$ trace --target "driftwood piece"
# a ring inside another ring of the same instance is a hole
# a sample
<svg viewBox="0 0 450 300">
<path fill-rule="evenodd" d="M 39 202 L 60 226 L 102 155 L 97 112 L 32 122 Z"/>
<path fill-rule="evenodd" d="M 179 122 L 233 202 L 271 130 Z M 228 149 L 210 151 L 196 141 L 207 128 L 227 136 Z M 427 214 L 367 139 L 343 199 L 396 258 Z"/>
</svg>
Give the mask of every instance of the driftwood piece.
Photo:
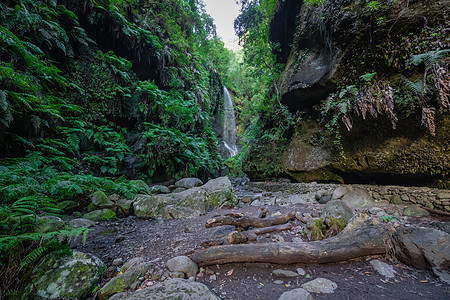
<svg viewBox="0 0 450 300">
<path fill-rule="evenodd" d="M 261 262 L 282 264 L 301 263 L 326 263 L 349 260 L 349 259 L 373 255 L 386 254 L 386 242 L 389 238 L 392 227 L 388 224 L 382 223 L 375 219 L 370 219 L 366 217 L 354 218 L 346 227 L 342 232 L 335 236 L 325 240 L 310 242 L 301 242 L 297 243 L 293 242 L 277 243 L 253 244 L 224 245 L 203 249 L 193 253 L 190 257 L 194 262 L 201 266 L 219 264 L 239 262 Z"/>
<path fill-rule="evenodd" d="M 260 235 L 272 232 L 278 232 L 291 229 L 293 226 L 292 222 L 287 224 L 277 225 L 263 228 L 259 228 L 247 231 L 240 232 L 236 231 L 231 232 L 226 238 L 217 239 L 204 241 L 201 242 L 201 246 L 206 248 L 219 245 L 230 244 L 237 244 L 249 242 L 256 241 L 258 235 Z"/>
<path fill-rule="evenodd" d="M 296 212 L 290 212 L 287 214 L 271 218 L 262 219 L 253 217 L 245 216 L 241 214 L 230 214 L 222 216 L 218 216 L 211 219 L 207 220 L 205 225 L 207 229 L 208 228 L 226 225 L 232 225 L 236 227 L 241 227 L 245 229 L 251 227 L 262 228 L 271 226 L 284 224 L 295 218 Z"/>
</svg>

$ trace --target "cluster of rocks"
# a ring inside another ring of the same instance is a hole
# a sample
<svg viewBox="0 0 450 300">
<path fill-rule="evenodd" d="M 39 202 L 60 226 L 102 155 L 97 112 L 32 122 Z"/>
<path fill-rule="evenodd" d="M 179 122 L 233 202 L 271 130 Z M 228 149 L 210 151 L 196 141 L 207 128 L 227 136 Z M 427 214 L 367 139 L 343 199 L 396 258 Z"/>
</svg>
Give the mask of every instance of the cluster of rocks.
<svg viewBox="0 0 450 300">
<path fill-rule="evenodd" d="M 263 195 L 278 195 L 280 199 L 289 199 L 291 196 L 294 199 L 305 199 L 304 202 L 309 202 L 314 197 L 316 197 L 317 193 L 324 195 L 322 200 L 322 196 L 318 199 L 323 201 L 332 200 L 328 198 L 338 188 L 363 191 L 376 202 L 389 202 L 393 204 L 405 204 L 420 205 L 429 208 L 450 212 L 450 190 L 435 189 L 426 187 L 379 186 L 373 185 L 347 185 L 329 184 L 307 183 L 296 183 L 276 182 L 272 183 L 262 182 L 251 182 L 247 184 L 247 188 Z M 287 200 L 287 204 L 295 204 L 294 202 Z"/>
<path fill-rule="evenodd" d="M 102 191 L 97 191 L 92 195 L 88 210 L 84 215 L 76 214 L 79 218 L 72 219 L 67 222 L 56 216 L 45 216 L 38 219 L 38 232 L 48 232 L 63 229 L 68 225 L 74 228 L 88 228 L 94 226 L 96 222 L 116 220 L 117 218 L 133 214 L 139 217 L 168 219 L 192 217 L 204 214 L 211 208 L 229 204 L 234 204 L 236 200 L 231 183 L 226 176 L 208 181 L 205 185 L 199 178 L 185 178 L 168 187 L 160 185 L 150 187 L 142 181 L 133 181 L 132 184 L 149 194 L 139 194 L 132 200 L 124 199 L 115 194 L 108 196 Z M 34 272 L 35 278 L 28 288 L 28 292 L 44 299 L 77 298 L 83 299 L 96 290 L 101 274 L 106 267 L 100 259 L 91 254 L 74 251 L 72 255 L 63 257 L 51 256 L 45 258 L 39 263 Z M 106 271 L 114 274 L 117 267 L 119 274 L 113 278 L 98 291 L 99 299 L 106 299 L 112 295 L 127 290 L 136 290 L 145 279 L 144 274 L 153 272 L 153 265 L 140 259 L 134 259 L 121 266 L 122 262 L 117 261 Z M 171 270 L 174 278 L 195 277 L 196 270 L 188 272 L 186 276 L 177 270 Z M 185 284 L 179 281 L 170 283 L 170 285 L 181 286 Z M 203 291 L 204 289 L 197 284 L 194 290 Z M 47 270 L 42 274 L 42 270 Z"/>
<path fill-rule="evenodd" d="M 208 181 L 205 185 L 199 178 L 185 178 L 168 187 L 161 185 L 157 185 L 150 187 L 140 180 L 133 181 L 133 184 L 143 190 L 147 191 L 147 194 L 138 194 L 133 200 L 122 199 L 119 195 L 115 194 L 108 196 L 102 191 L 97 191 L 92 195 L 88 210 L 82 217 L 71 221 L 72 227 L 88 227 L 94 224 L 85 220 L 94 222 L 114 220 L 120 217 L 131 215 L 135 215 L 139 217 L 152 218 L 174 219 L 199 216 L 205 213 L 212 207 L 218 207 L 225 204 L 235 204 L 235 198 L 231 183 L 227 177 L 221 177 Z"/>
</svg>

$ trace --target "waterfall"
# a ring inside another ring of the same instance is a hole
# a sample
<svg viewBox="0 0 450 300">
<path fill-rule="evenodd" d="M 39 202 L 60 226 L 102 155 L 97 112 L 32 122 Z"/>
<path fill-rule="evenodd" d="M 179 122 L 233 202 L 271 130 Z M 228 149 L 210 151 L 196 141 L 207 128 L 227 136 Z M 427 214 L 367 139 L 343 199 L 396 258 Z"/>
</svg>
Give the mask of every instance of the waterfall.
<svg viewBox="0 0 450 300">
<path fill-rule="evenodd" d="M 233 105 L 231 97 L 227 88 L 223 85 L 224 95 L 224 113 L 223 136 L 223 145 L 229 155 L 225 158 L 230 158 L 238 153 L 238 149 L 236 145 L 236 132 L 235 117 Z"/>
</svg>

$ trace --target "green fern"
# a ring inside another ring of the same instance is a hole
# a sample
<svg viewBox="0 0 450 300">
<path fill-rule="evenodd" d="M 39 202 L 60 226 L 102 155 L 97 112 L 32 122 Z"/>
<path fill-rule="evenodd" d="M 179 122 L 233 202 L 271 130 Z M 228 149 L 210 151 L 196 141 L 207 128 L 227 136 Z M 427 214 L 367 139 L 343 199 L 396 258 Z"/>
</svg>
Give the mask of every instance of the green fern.
<svg viewBox="0 0 450 300">
<path fill-rule="evenodd" d="M 412 64 L 416 65 L 416 66 L 422 63 L 424 63 L 425 67 L 428 68 L 430 67 L 435 63 L 441 60 L 445 57 L 450 54 L 450 49 L 446 49 L 442 50 L 438 49 L 436 50 L 430 51 L 422 54 L 414 55 L 412 56 L 410 60 Z"/>
</svg>

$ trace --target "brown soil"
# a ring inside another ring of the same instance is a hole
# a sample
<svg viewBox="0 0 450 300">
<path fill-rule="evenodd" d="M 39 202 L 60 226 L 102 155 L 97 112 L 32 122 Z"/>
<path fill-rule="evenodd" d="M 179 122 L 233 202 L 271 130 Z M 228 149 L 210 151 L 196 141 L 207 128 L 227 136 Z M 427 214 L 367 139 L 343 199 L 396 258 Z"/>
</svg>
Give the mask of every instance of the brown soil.
<svg viewBox="0 0 450 300">
<path fill-rule="evenodd" d="M 317 299 L 450 299 L 450 287 L 440 282 L 431 272 L 424 270 L 416 270 L 394 260 L 389 260 L 385 257 L 376 257 L 392 265 L 397 273 L 393 279 L 387 279 L 377 273 L 368 262 L 375 257 L 366 257 L 356 260 L 324 265 L 281 265 L 254 263 L 245 263 L 221 265 L 201 269 L 196 280 L 205 284 L 223 299 L 277 299 L 284 292 L 299 287 L 304 283 L 319 277 L 327 278 L 337 283 L 338 287 L 333 294 L 312 294 Z M 213 228 L 205 228 L 204 224 L 208 218 L 232 212 L 240 212 L 253 216 L 257 216 L 257 208 L 245 204 L 241 204 L 235 208 L 225 209 L 216 209 L 203 216 L 188 219 L 168 220 L 146 220 L 130 217 L 114 222 L 98 223 L 89 234 L 86 244 L 82 245 L 80 240 L 74 241 L 73 247 L 84 252 L 90 252 L 101 258 L 109 268 L 115 258 L 121 258 L 125 261 L 131 258 L 140 256 L 155 264 L 154 274 L 160 276 L 147 276 L 141 287 L 149 286 L 168 277 L 168 273 L 164 263 L 172 257 L 191 253 L 197 249 L 201 249 L 201 241 L 225 236 L 235 228 L 231 226 L 225 226 Z M 309 213 L 313 216 L 318 216 L 324 205 L 313 203 L 292 205 L 287 207 L 269 206 L 269 215 L 278 212 L 283 213 L 293 210 L 303 213 Z M 285 241 L 291 241 L 293 237 L 300 236 L 301 223 L 299 222 L 288 232 L 267 234 L 259 237 L 257 242 L 278 242 L 281 236 Z M 432 227 L 432 221 L 450 221 L 449 217 L 432 216 L 424 218 L 396 217 L 408 226 L 416 225 Z M 291 279 L 282 279 L 284 284 L 275 284 L 274 280 L 281 280 L 272 276 L 272 270 L 281 269 L 296 271 L 301 266 L 308 275 Z M 118 272 L 110 268 L 109 272 L 105 272 L 104 282 L 109 279 L 105 276 L 113 276 Z M 384 204 L 383 208 L 395 211 L 397 207 Z M 238 196 L 244 195 L 246 191 L 240 190 Z M 211 274 L 215 274 L 216 280 L 211 279 Z"/>
</svg>

